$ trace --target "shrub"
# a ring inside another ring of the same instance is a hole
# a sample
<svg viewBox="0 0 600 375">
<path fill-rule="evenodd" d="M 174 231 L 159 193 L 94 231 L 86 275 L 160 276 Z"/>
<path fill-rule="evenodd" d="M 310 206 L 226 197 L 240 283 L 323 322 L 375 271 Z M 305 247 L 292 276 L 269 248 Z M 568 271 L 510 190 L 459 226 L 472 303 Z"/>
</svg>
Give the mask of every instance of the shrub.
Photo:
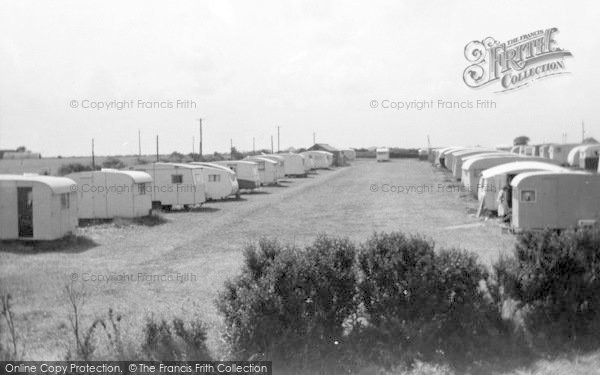
<svg viewBox="0 0 600 375">
<path fill-rule="evenodd" d="M 519 235 L 514 253 L 515 261 L 496 265 L 496 276 L 509 297 L 519 302 L 525 317 L 525 325 L 533 344 L 542 349 L 550 350 L 559 349 L 566 344 L 586 347 L 599 344 L 600 339 L 597 335 L 600 326 L 600 228 L 596 227 L 589 229 L 571 229 L 559 233 L 554 231 L 534 232 L 526 232 Z"/>
<path fill-rule="evenodd" d="M 416 359 L 444 359 L 456 363 L 491 356 L 499 341 L 508 337 L 508 328 L 502 321 L 497 305 L 490 300 L 481 285 L 488 277 L 485 267 L 478 262 L 475 254 L 454 250 L 443 250 L 435 253 L 433 243 L 421 237 L 408 237 L 400 233 L 376 234 L 361 247 L 358 262 L 361 270 L 360 295 L 367 314 L 368 327 L 362 330 L 358 340 L 363 340 L 364 352 L 369 360 L 392 365 L 401 360 L 410 362 Z"/>
<path fill-rule="evenodd" d="M 275 366 L 317 372 L 340 365 L 345 321 L 356 309 L 356 299 L 355 246 L 346 239 L 342 239 L 320 236 L 309 246 L 302 250 L 292 246 L 283 246 L 276 241 L 261 239 L 257 247 L 252 244 L 245 249 L 243 270 L 236 279 L 228 281 L 217 302 L 219 310 L 224 317 L 226 328 L 225 337 L 231 346 L 232 356 L 237 359 L 251 359 L 264 358 L 274 361 Z"/>
<path fill-rule="evenodd" d="M 79 163 L 70 163 L 68 164 L 64 164 L 58 169 L 58 173 L 61 177 L 62 176 L 72 173 L 86 171 L 92 171 L 93 169 L 91 165 L 86 165 Z"/>
<path fill-rule="evenodd" d="M 144 339 L 142 347 L 143 352 L 150 360 L 157 361 L 200 361 L 211 360 L 211 356 L 206 344 L 206 328 L 203 323 L 198 320 L 193 321 L 187 325 L 179 318 L 175 318 L 168 322 L 164 319 L 158 322 L 151 318 L 149 318 L 146 323 L 144 330 Z"/>
<path fill-rule="evenodd" d="M 106 160 L 102 163 L 102 167 L 105 168 L 120 169 L 125 168 L 125 164 L 119 159 L 115 157 L 109 157 L 105 159 Z"/>
</svg>

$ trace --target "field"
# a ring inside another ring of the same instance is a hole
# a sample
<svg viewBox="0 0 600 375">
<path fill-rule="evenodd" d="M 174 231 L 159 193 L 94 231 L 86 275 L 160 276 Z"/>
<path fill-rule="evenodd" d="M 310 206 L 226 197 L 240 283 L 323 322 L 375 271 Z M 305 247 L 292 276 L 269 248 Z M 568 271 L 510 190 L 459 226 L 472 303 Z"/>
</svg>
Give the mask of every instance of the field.
<svg viewBox="0 0 600 375">
<path fill-rule="evenodd" d="M 0 285 L 14 296 L 14 310 L 18 317 L 17 324 L 25 340 L 27 358 L 44 359 L 58 359 L 63 358 L 69 338 L 66 307 L 63 289 L 73 279 L 82 283 L 88 295 L 84 309 L 84 319 L 88 321 L 112 308 L 124 315 L 126 330 L 139 333 L 139 326 L 148 315 L 162 316 L 199 314 L 210 326 L 209 344 L 216 354 L 220 351 L 219 331 L 221 324 L 214 305 L 215 296 L 225 280 L 235 275 L 241 262 L 241 252 L 245 244 L 256 241 L 263 236 L 275 236 L 287 243 L 304 244 L 312 241 L 318 233 L 326 233 L 362 241 L 375 231 L 400 231 L 425 235 L 435 240 L 438 247 L 458 247 L 476 252 L 488 264 L 502 253 L 509 253 L 514 245 L 514 236 L 503 233 L 497 221 L 475 218 L 476 200 L 461 195 L 443 173 L 431 167 L 429 163 L 410 159 L 380 163 L 370 160 L 356 161 L 353 166 L 322 171 L 307 178 L 290 179 L 274 187 L 265 187 L 260 192 L 242 195 L 241 199 L 208 203 L 198 211 L 165 213 L 166 223 L 152 227 L 140 225 L 109 223 L 80 228 L 78 232 L 95 242 L 86 248 L 39 252 L 29 251 L 26 246 L 0 244 Z M 140 273 L 142 278 L 181 274 L 181 280 L 138 280 Z M 388 192 L 391 186 L 403 186 L 404 193 Z M 92 279 L 111 276 L 111 280 L 92 281 Z"/>
</svg>

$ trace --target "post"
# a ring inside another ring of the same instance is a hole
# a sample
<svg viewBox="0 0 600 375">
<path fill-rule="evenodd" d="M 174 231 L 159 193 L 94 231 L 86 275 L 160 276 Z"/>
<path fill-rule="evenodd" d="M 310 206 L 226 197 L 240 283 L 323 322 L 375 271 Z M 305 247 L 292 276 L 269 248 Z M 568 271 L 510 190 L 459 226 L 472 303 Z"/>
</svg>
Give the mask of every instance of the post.
<svg viewBox="0 0 600 375">
<path fill-rule="evenodd" d="M 157 134 L 156 139 L 156 162 L 159 162 L 159 137 Z"/>
<path fill-rule="evenodd" d="M 138 129 L 138 156 L 141 157 L 141 131 L 142 130 Z"/>
<path fill-rule="evenodd" d="M 200 118 L 199 120 L 198 118 L 199 124 L 199 160 L 202 161 L 203 159 L 203 139 L 202 122 L 202 118 Z"/>
<path fill-rule="evenodd" d="M 256 153 L 255 148 L 255 139 L 253 136 L 253 154 L 255 154 Z"/>
<path fill-rule="evenodd" d="M 582 120 L 582 143 L 584 142 L 585 138 L 585 132 L 584 123 Z"/>
<path fill-rule="evenodd" d="M 195 138 L 196 137 L 192 136 L 192 158 L 194 157 L 195 151 Z"/>
<path fill-rule="evenodd" d="M 91 142 L 92 150 L 92 169 L 94 170 L 96 169 L 95 165 L 95 161 L 94 144 L 94 138 L 92 138 L 92 144 Z"/>
<path fill-rule="evenodd" d="M 233 143 L 231 138 L 230 141 L 230 160 L 233 160 Z"/>
<path fill-rule="evenodd" d="M 313 132 L 313 145 L 316 144 L 316 134 L 317 133 Z"/>
<path fill-rule="evenodd" d="M 278 154 L 280 151 L 280 126 L 278 126 L 277 129 L 277 138 Z"/>
<path fill-rule="evenodd" d="M 273 135 L 271 135 L 271 151 L 272 155 L 274 153 L 273 144 Z"/>
</svg>

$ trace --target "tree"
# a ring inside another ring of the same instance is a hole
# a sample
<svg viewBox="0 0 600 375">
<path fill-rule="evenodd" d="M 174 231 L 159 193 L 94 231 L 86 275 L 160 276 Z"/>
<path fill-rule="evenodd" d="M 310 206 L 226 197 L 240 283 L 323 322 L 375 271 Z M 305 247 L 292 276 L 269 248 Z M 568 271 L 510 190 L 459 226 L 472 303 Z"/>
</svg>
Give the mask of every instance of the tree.
<svg viewBox="0 0 600 375">
<path fill-rule="evenodd" d="M 15 150 L 18 152 L 25 152 L 27 150 L 25 146 L 20 146 Z"/>
<path fill-rule="evenodd" d="M 591 137 L 586 137 L 582 142 L 582 143 L 587 144 L 595 144 L 599 143 L 595 138 Z"/>
<path fill-rule="evenodd" d="M 513 144 L 514 146 L 527 145 L 530 140 L 530 138 L 526 136 L 518 136 L 513 140 Z"/>
</svg>

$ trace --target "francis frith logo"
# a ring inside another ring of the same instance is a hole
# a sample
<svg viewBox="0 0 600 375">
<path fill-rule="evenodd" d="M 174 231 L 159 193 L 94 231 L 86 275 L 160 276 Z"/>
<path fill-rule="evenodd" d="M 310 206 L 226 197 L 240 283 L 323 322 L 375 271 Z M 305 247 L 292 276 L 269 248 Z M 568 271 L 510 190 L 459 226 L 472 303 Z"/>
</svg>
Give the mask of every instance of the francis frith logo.
<svg viewBox="0 0 600 375">
<path fill-rule="evenodd" d="M 539 79 L 569 73 L 566 69 L 564 59 L 573 55 L 567 50 L 559 48 L 555 38 L 558 31 L 557 27 L 544 30 L 539 30 L 512 39 L 502 43 L 491 37 L 486 38 L 480 41 L 473 41 L 466 45 L 464 52 L 466 58 L 471 64 L 464 70 L 463 79 L 466 85 L 472 88 L 478 88 L 496 83 L 502 86 L 498 92 L 513 90 L 529 84 Z"/>
</svg>

